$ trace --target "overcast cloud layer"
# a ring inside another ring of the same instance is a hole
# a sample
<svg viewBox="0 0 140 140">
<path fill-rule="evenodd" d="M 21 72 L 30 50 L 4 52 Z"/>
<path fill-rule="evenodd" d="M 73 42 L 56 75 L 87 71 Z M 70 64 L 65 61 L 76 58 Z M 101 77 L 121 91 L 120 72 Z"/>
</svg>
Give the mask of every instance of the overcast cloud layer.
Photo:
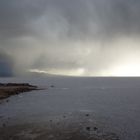
<svg viewBox="0 0 140 140">
<path fill-rule="evenodd" d="M 127 75 L 140 75 L 136 72 L 140 69 L 140 40 L 140 0 L 65 0 L 0 0 L 0 76 L 16 74 L 22 74 L 28 71 L 40 71 L 44 72 L 47 71 L 51 73 L 94 76 L 114 76 L 119 75 L 123 75 L 122 71 L 131 68 L 133 69 Z"/>
</svg>

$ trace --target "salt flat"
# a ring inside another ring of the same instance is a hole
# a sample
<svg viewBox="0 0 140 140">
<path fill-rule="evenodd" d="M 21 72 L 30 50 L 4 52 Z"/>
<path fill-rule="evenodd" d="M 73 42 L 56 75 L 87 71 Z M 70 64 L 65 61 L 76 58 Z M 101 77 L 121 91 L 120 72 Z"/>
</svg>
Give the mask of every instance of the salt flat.
<svg viewBox="0 0 140 140">
<path fill-rule="evenodd" d="M 92 136 L 96 136 L 97 140 L 103 138 L 103 135 L 108 139 L 118 138 L 124 140 L 139 140 L 140 138 L 140 95 L 140 78 L 120 78 L 122 77 L 114 78 L 101 78 L 97 77 L 93 78 L 85 77 L 70 77 L 48 76 L 49 77 L 27 78 L 6 78 L 0 79 L 0 82 L 24 82 L 32 84 L 44 89 L 39 91 L 31 91 L 29 94 L 25 93 L 18 95 L 13 96 L 9 98 L 9 102 L 6 102 L 6 100 L 1 101 L 0 108 L 0 123 L 1 127 L 0 134 L 8 132 L 5 130 L 14 129 L 12 133 L 8 133 L 9 136 L 14 134 L 15 137 L 20 137 L 27 136 L 24 138 L 32 138 L 37 139 L 38 136 L 40 139 L 47 138 L 53 139 L 58 138 L 56 134 L 61 132 L 61 139 L 69 138 L 70 140 L 69 135 L 74 135 L 79 133 L 80 136 L 71 138 L 72 140 L 80 138 L 82 140 L 81 135 L 85 140 L 87 137 L 92 139 Z M 40 131 L 47 131 L 51 134 L 46 136 L 46 135 Z M 71 133 L 68 135 L 64 133 L 65 131 Z M 53 127 L 53 131 L 54 129 L 55 134 L 51 132 Z M 18 132 L 17 130 L 22 130 Z M 32 132 L 34 129 L 34 133 Z"/>
</svg>

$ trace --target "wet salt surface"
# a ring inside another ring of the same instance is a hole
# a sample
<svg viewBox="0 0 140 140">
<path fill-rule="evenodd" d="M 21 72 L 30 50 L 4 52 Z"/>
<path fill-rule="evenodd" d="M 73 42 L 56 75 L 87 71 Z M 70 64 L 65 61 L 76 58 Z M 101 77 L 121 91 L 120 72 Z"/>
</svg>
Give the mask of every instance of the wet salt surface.
<svg viewBox="0 0 140 140">
<path fill-rule="evenodd" d="M 118 136 L 114 133 L 106 132 L 108 131 L 103 131 L 103 129 L 100 129 L 94 126 L 97 125 L 94 121 L 94 123 L 87 121 L 87 119 L 82 119 L 82 117 L 80 117 L 80 123 L 73 119 L 73 120 L 68 119 L 60 120 L 48 120 L 48 122 L 44 123 L 33 123 L 23 124 L 5 127 L 1 130 L 0 128 L 0 134 L 2 139 L 3 137 L 3 140 L 8 139 L 23 139 L 25 140 L 34 139 L 41 140 L 39 139 L 47 140 L 51 139 L 56 140 L 97 140 L 119 140 Z M 67 118 L 67 116 L 64 117 Z"/>
<path fill-rule="evenodd" d="M 10 97 L 8 102 L 2 101 L 0 105 L 0 124 L 4 131 L 7 127 L 7 131 L 11 127 L 15 128 L 21 125 L 21 131 L 15 134 L 24 135 L 23 129 L 28 137 L 37 137 L 38 132 L 32 135 L 30 131 L 34 128 L 27 126 L 32 123 L 35 127 L 35 131 L 37 129 L 42 132 L 51 131 L 50 127 L 56 130 L 60 130 L 61 132 L 68 131 L 75 131 L 73 133 L 86 134 L 90 136 L 96 132 L 95 129 L 97 129 L 99 135 L 104 135 L 108 133 L 116 134 L 123 140 L 140 140 L 140 108 L 140 78 L 82 78 L 60 77 L 48 77 L 46 78 L 32 78 L 34 79 L 20 78 L 0 79 L 0 82 L 27 82 L 47 89 L 39 91 L 33 91 L 28 93 L 24 93 L 19 95 Z M 49 132 L 53 138 L 54 133 Z M 46 125 L 42 128 L 43 124 Z M 50 126 L 48 129 L 48 125 Z M 30 128 L 29 130 L 26 128 Z"/>
</svg>

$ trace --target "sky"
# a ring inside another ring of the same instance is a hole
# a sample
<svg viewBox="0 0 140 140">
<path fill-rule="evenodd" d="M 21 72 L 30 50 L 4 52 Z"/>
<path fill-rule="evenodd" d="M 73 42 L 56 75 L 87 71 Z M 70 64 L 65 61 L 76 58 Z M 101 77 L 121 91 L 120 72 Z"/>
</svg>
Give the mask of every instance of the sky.
<svg viewBox="0 0 140 140">
<path fill-rule="evenodd" d="M 12 76 L 23 75 L 31 73 L 54 74 L 60 75 L 81 76 L 140 76 L 140 0 L 9 0 L 0 0 L 0 76 Z"/>
</svg>

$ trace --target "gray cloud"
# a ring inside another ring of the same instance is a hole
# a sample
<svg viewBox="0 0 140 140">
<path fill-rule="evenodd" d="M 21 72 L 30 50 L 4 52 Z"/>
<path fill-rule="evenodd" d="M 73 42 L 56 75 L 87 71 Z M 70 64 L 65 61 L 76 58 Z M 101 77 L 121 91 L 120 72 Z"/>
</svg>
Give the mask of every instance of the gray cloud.
<svg viewBox="0 0 140 140">
<path fill-rule="evenodd" d="M 64 31 L 64 37 L 65 35 L 69 38 L 77 39 L 78 38 L 83 37 L 82 39 L 87 37 L 91 38 L 103 36 L 110 35 L 124 34 L 128 35 L 128 33 L 136 33 L 140 31 L 139 27 L 140 23 L 139 12 L 140 14 L 140 2 L 137 0 L 107 0 L 108 1 L 100 0 L 101 1 L 93 0 L 86 0 L 88 1 L 80 0 L 70 0 L 72 1 L 64 0 L 23 0 L 25 1 L 18 0 L 14 0 L 10 1 L 6 0 L 0 0 L 0 24 L 1 36 L 8 36 L 12 37 L 17 36 L 24 36 L 28 35 L 30 36 L 34 36 L 36 28 L 47 28 L 44 30 L 50 30 L 46 27 L 54 28 L 58 30 L 61 28 L 60 33 Z M 32 27 L 31 28 L 32 24 L 38 25 L 38 24 L 42 27 Z M 64 28 L 60 27 L 59 22 Z M 37 30 L 39 35 L 41 33 Z M 35 23 L 41 21 L 37 24 Z M 65 30 L 65 25 L 67 29 Z M 57 32 L 56 30 L 52 31 Z M 59 38 L 59 33 L 58 36 Z"/>
<path fill-rule="evenodd" d="M 22 0 L 0 0 L 0 48 L 13 57 L 14 63 L 14 70 L 18 68 L 18 72 L 23 70 L 24 71 L 28 69 L 54 69 L 58 70 L 65 69 L 67 70 L 72 69 L 85 68 L 85 72 L 89 74 L 91 73 L 98 74 L 106 68 L 107 69 L 116 64 L 123 59 L 125 52 L 134 54 L 140 51 L 139 46 L 140 20 L 139 16 L 140 14 L 140 1 L 136 0 L 85 0 Z M 4 58 L 0 57 L 3 61 Z M 116 53 L 118 57 L 115 57 Z"/>
</svg>

